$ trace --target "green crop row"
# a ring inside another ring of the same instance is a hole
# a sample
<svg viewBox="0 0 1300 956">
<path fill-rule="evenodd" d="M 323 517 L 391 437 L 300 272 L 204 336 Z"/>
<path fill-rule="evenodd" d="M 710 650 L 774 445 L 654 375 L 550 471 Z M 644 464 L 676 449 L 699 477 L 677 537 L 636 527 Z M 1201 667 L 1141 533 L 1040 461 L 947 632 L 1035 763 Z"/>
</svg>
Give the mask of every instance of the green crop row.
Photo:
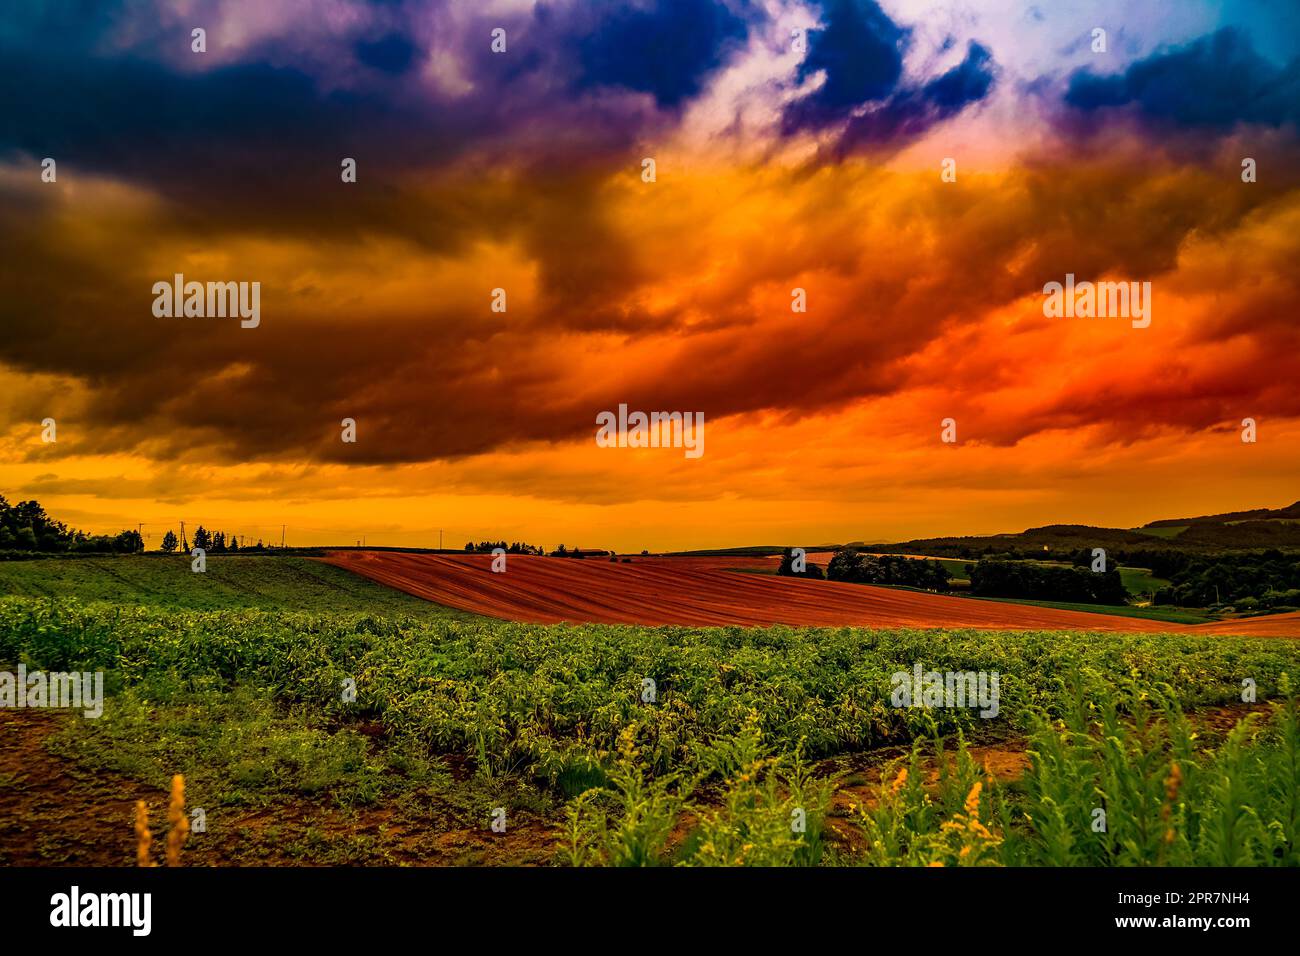
<svg viewBox="0 0 1300 956">
<path fill-rule="evenodd" d="M 446 788 L 445 757 L 467 758 L 478 779 L 521 795 L 535 787 L 537 813 L 563 799 L 555 827 L 558 860 L 572 864 L 807 865 L 821 863 L 977 865 L 1295 864 L 1300 811 L 1300 742 L 1294 702 L 1283 704 L 1300 659 L 1296 642 L 1211 636 L 915 630 L 549 626 L 367 614 L 164 609 L 10 597 L 0 600 L 0 664 L 52 670 L 105 670 L 110 693 L 102 721 L 75 721 L 61 747 L 97 765 L 153 777 L 178 766 L 229 804 L 329 791 L 341 805 L 392 799 L 407 787 Z M 1000 698 L 997 718 L 984 720 L 972 708 L 893 707 L 892 676 L 917 664 L 926 670 L 998 673 Z M 879 791 L 848 812 L 831 808 L 838 781 L 819 760 L 897 744 L 913 746 L 910 761 L 887 768 Z M 937 761 L 922 752 L 953 739 L 1028 738 L 1029 766 L 1021 779 L 1005 787 L 986 777 L 965 748 Z M 1242 702 L 1243 682 L 1277 710 L 1271 721 L 1253 713 L 1217 748 L 1195 738 L 1181 708 Z M 383 725 L 383 755 L 372 755 L 351 727 Z M 827 826 L 838 811 L 841 827 L 832 841 Z"/>
<path fill-rule="evenodd" d="M 1300 646 L 1286 641 L 1209 637 L 915 630 L 558 626 L 256 611 L 195 612 L 8 599 L 0 600 L 0 658 L 55 670 L 105 669 L 126 686 L 156 675 L 253 684 L 272 699 L 319 707 L 324 714 L 378 718 L 397 736 L 421 743 L 433 752 L 464 752 L 487 771 L 528 766 L 550 780 L 596 753 L 612 754 L 623 731 L 635 725 L 642 757 L 654 772 L 678 768 L 700 741 L 738 732 L 754 714 L 767 744 L 784 753 L 801 744 L 808 757 L 820 757 L 938 734 L 1024 732 L 1035 713 L 1061 714 L 1067 684 L 1095 703 L 1109 698 L 1118 686 L 1171 694 L 1186 706 L 1240 700 L 1243 680 L 1252 680 L 1265 700 L 1286 671 L 1296 673 Z M 911 709 L 891 706 L 891 676 L 919 663 L 927 670 L 998 672 L 1000 684 L 999 715 L 987 721 L 970 708 Z M 355 680 L 356 701 L 345 700 L 341 689 Z"/>
</svg>

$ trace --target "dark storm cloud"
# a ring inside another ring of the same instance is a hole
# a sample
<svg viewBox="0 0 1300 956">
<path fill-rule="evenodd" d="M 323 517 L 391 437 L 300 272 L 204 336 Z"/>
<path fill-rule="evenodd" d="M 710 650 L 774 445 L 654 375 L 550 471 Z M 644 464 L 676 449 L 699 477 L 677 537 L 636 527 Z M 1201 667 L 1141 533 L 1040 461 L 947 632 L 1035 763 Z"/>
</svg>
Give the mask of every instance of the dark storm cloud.
<svg viewBox="0 0 1300 956">
<path fill-rule="evenodd" d="M 653 106 L 627 102 L 628 93 L 646 92 L 661 106 L 680 106 L 723 61 L 728 45 L 744 37 L 745 21 L 727 5 L 699 0 L 666 0 L 641 6 L 576 4 L 493 17 L 444 4 L 385 4 L 376 20 L 333 32 L 301 31 L 259 38 L 231 52 L 214 25 L 208 39 L 213 66 L 190 57 L 188 31 L 165 27 L 121 42 L 115 30 L 129 9 L 138 30 L 140 8 L 109 4 L 57 3 L 20 11 L 0 29 L 0 156 L 55 156 L 67 169 L 88 171 L 141 185 L 215 231 L 349 235 L 359 230 L 393 232 L 426 245 L 446 245 L 453 215 L 429 208 L 411 183 L 460 163 L 521 171 L 613 169 L 631 161 L 627 152 L 645 133 L 664 123 Z M 467 88 L 447 91 L 425 73 L 425 60 L 450 53 L 463 66 Z M 346 156 L 359 162 L 358 186 L 337 204 L 340 160 Z M 500 24 L 509 30 L 509 52 L 498 56 L 490 50 L 490 31 Z"/>
<path fill-rule="evenodd" d="M 829 0 L 824 6 L 825 26 L 821 29 L 810 31 L 808 53 L 800 67 L 798 78 L 802 81 L 820 71 L 825 71 L 825 83 L 803 101 L 807 123 L 829 122 L 842 117 L 863 102 L 883 99 L 895 90 L 902 74 L 902 56 L 910 34 L 896 25 L 873 0 Z"/>
<path fill-rule="evenodd" d="M 910 40 L 910 31 L 894 23 L 873 0 L 828 0 L 824 7 L 824 28 L 809 32 L 809 49 L 797 75 L 801 81 L 823 71 L 824 83 L 812 92 L 788 105 L 781 119 L 785 134 L 843 125 L 836 151 L 842 153 L 906 142 L 987 95 L 993 83 L 994 64 L 989 49 L 971 41 L 964 61 L 948 72 L 917 87 L 902 81 L 903 55 Z"/>
<path fill-rule="evenodd" d="M 337 181 L 341 156 L 365 156 L 371 175 L 396 176 L 416 163 L 447 161 L 456 153 L 454 122 L 445 117 L 427 119 L 376 94 L 347 91 L 320 92 L 311 78 L 296 70 L 259 64 L 237 64 L 202 73 L 176 74 L 160 64 L 127 57 L 102 61 L 50 56 L 36 49 L 0 49 L 0 146 L 36 156 L 54 156 L 70 170 L 80 168 L 138 184 L 189 207 L 221 212 L 233 229 L 250 225 L 240 214 L 252 202 L 268 228 L 277 229 L 277 219 L 298 210 L 312 219 L 326 185 Z"/>
<path fill-rule="evenodd" d="M 660 106 L 675 107 L 700 92 L 705 76 L 722 64 L 727 50 L 746 35 L 746 22 L 725 5 L 711 0 L 658 0 L 644 5 L 610 5 L 578 42 L 582 71 L 577 87 L 588 88 L 612 85 L 652 94 Z"/>
<path fill-rule="evenodd" d="M 92 3 L 83 22 L 59 4 L 0 24 L 0 154 L 10 150 L 14 165 L 1 169 L 0 365 L 73 377 L 89 394 L 79 451 L 139 450 L 181 460 L 189 449 L 219 449 L 219 460 L 427 461 L 487 452 L 521 441 L 562 441 L 590 433 L 594 407 L 703 409 L 710 417 L 775 409 L 795 419 L 906 385 L 906 362 L 953 325 L 971 324 L 1067 272 L 1148 277 L 1173 268 L 1187 236 L 1225 233 L 1286 186 L 1278 176 L 1243 193 L 1235 181 L 1148 166 L 1145 141 L 1120 158 L 1070 149 L 1068 163 L 1029 165 L 1002 188 L 950 189 L 933 176 L 895 181 L 910 201 L 892 214 L 882 189 L 872 233 L 844 209 L 879 173 L 846 165 L 796 172 L 749 208 L 758 234 L 725 223 L 700 263 L 672 260 L 672 228 L 684 244 L 712 228 L 712 195 L 695 196 L 689 168 L 674 187 L 696 218 L 680 222 L 638 178 L 639 142 L 663 130 L 736 44 L 749 7 L 655 2 L 634 9 L 583 3 L 489 19 L 463 7 L 460 20 L 419 21 L 420 5 L 384 4 L 385 19 L 341 36 L 262 40 L 206 71 L 186 70 L 146 52 L 151 40 L 115 45 L 103 40 L 114 18 Z M 905 141 L 988 96 L 995 70 L 989 50 L 972 42 L 960 64 L 923 84 L 902 80 L 901 49 L 907 37 L 873 2 L 832 4 L 827 29 L 813 36 L 803 74 L 826 71 L 828 82 L 785 114 L 791 132 L 838 125 L 845 149 L 857 151 Z M 150 286 L 205 254 L 228 263 L 229 273 L 189 278 L 265 279 L 263 324 L 253 333 L 230 323 L 153 317 Z M 842 299 L 775 335 L 756 329 L 754 288 L 779 280 L 781 300 L 797 275 L 842 287 Z M 513 259 L 537 281 L 531 309 L 512 294 L 508 316 L 488 315 L 486 291 L 498 284 L 491 255 Z M 463 39 L 450 93 L 422 70 L 440 30 Z M 1240 308 L 1233 318 L 1258 337 L 1294 324 L 1282 309 Z M 406 281 L 410 295 L 384 297 L 382 286 L 450 263 L 467 265 L 452 280 Z M 708 22 L 677 51 L 662 46 L 691 9 Z M 994 438 L 1010 442 L 1054 421 L 1024 415 Z M 625 63 L 590 38 L 606 28 L 629 43 Z M 354 446 L 337 441 L 342 416 L 359 420 L 366 440 Z M 59 184 L 42 185 L 33 157 L 58 156 Z M 359 183 L 339 184 L 340 157 L 358 158 Z M 509 54 L 490 52 L 490 29 L 508 29 Z M 1286 333 L 1277 332 L 1268 354 L 1288 355 Z M 328 282 L 337 267 L 352 284 Z"/>
<path fill-rule="evenodd" d="M 374 41 L 360 40 L 353 46 L 358 60 L 368 66 L 386 73 L 395 74 L 404 73 L 414 61 L 418 53 L 418 48 L 405 37 L 394 33 L 382 37 Z"/>
<path fill-rule="evenodd" d="M 1173 50 L 1159 52 L 1132 64 L 1119 75 L 1099 76 L 1085 70 L 1072 75 L 1065 103 L 1084 113 L 1132 105 L 1146 118 L 1188 127 L 1229 128 L 1241 122 L 1275 126 L 1300 121 L 1300 57 L 1281 68 L 1258 54 L 1244 34 L 1232 28 L 1225 28 Z"/>
<path fill-rule="evenodd" d="M 851 152 L 855 147 L 907 141 L 921 135 L 936 124 L 958 113 L 968 105 L 983 99 L 988 93 L 994 81 L 992 58 L 988 49 L 972 41 L 963 61 L 951 70 L 915 89 L 905 89 L 887 99 L 881 107 L 849 121 L 840 143 L 840 149 Z"/>
</svg>

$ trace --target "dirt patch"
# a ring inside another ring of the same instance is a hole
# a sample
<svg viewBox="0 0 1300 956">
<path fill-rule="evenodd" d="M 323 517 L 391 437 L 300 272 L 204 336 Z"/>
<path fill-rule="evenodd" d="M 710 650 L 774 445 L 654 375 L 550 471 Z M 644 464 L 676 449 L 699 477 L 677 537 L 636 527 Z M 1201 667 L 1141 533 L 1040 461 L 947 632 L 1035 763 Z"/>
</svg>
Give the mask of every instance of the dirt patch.
<svg viewBox="0 0 1300 956">
<path fill-rule="evenodd" d="M 116 866 L 133 864 L 135 848 L 133 829 L 136 800 L 145 799 L 155 820 L 164 818 L 166 794 L 115 776 L 84 771 L 75 764 L 49 755 L 43 744 L 67 715 L 29 710 L 0 710 L 0 865 L 39 865 Z"/>
<path fill-rule="evenodd" d="M 417 796 L 394 805 L 348 809 L 308 799 L 264 808 L 215 808 L 206 812 L 207 833 L 192 835 L 183 852 L 183 864 L 192 866 L 354 864 L 359 865 L 546 865 L 553 862 L 557 841 L 552 823 L 522 814 L 511 816 L 506 834 L 494 834 L 489 827 L 438 826 L 440 809 L 436 800 Z M 142 799 L 148 804 L 156 859 L 160 859 L 168 792 L 162 787 L 148 787 L 121 775 L 88 770 L 73 761 L 52 755 L 44 745 L 69 716 L 50 712 L 0 709 L 0 866 L 135 866 L 135 803 Z"/>
</svg>

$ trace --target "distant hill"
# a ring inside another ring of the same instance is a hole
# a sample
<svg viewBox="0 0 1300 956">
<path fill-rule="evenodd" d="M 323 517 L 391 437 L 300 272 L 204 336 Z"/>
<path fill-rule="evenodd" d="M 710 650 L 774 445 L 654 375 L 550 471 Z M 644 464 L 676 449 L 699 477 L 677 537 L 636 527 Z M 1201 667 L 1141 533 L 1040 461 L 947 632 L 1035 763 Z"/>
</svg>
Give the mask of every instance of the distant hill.
<svg viewBox="0 0 1300 956">
<path fill-rule="evenodd" d="M 883 552 L 966 556 L 977 552 L 1036 551 L 1065 552 L 1094 547 L 1114 548 L 1147 546 L 1161 543 L 1159 538 L 1133 530 L 1104 528 L 1081 525 L 1049 525 L 1020 532 L 980 536 L 952 536 L 918 539 L 887 545 L 874 546 L 876 550 Z"/>
<path fill-rule="evenodd" d="M 770 546 L 744 546 L 729 548 L 705 549 L 685 551 L 663 552 L 667 556 L 680 556 L 703 557 L 726 556 L 763 556 L 778 555 L 782 553 L 783 546 Z"/>
<path fill-rule="evenodd" d="M 1124 529 L 1072 524 L 1055 524 L 1027 529 L 1020 532 L 970 536 L 942 536 L 897 542 L 853 541 L 843 545 L 829 544 L 803 547 L 809 551 L 836 550 L 841 547 L 885 553 L 903 553 L 965 558 L 984 553 L 1017 552 L 1045 552 L 1059 556 L 1083 549 L 1101 547 L 1111 551 L 1169 550 L 1203 552 L 1273 548 L 1300 548 L 1300 502 L 1278 509 L 1264 508 L 1195 517 L 1158 519 L 1136 528 Z M 782 546 L 768 545 L 671 552 L 675 555 L 704 556 L 744 555 L 759 556 L 781 554 Z"/>
<path fill-rule="evenodd" d="M 898 553 L 933 554 L 939 556 L 970 556 L 978 553 L 1007 551 L 1028 552 L 1065 552 L 1097 547 L 1118 551 L 1170 549 L 1203 552 L 1271 548 L 1300 548 L 1300 502 L 1278 509 L 1260 509 L 1186 518 L 1156 520 L 1133 530 L 1079 525 L 1048 525 L 1019 532 L 979 536 L 947 536 L 919 539 L 878 546 L 876 550 Z"/>
<path fill-rule="evenodd" d="M 768 546 L 741 546 L 725 548 L 664 552 L 665 556 L 712 557 L 719 556 L 765 556 L 780 555 L 786 546 L 766 545 Z M 842 548 L 850 548 L 863 549 L 883 542 L 872 542 L 854 541 L 843 544 L 832 543 L 812 545 L 797 545 L 809 552 L 832 551 Z"/>
<path fill-rule="evenodd" d="M 1141 527 L 1154 528 L 1230 523 L 1260 520 L 1300 520 L 1300 500 L 1291 505 L 1281 509 L 1257 509 L 1198 517 L 1155 520 Z"/>
<path fill-rule="evenodd" d="M 1277 509 L 1257 509 L 1212 515 L 1154 521 L 1144 526 L 1142 530 L 1159 535 L 1181 549 L 1214 550 L 1300 547 L 1300 501 L 1289 506 Z"/>
</svg>

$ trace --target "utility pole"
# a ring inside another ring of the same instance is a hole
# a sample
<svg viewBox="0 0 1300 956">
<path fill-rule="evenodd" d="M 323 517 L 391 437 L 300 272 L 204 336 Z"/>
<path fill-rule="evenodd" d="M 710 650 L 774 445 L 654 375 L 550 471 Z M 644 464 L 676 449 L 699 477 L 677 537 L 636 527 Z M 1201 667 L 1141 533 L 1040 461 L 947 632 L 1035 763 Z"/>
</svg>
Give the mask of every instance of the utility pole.
<svg viewBox="0 0 1300 956">
<path fill-rule="evenodd" d="M 439 550 L 441 551 L 443 548 L 443 529 L 439 529 Z"/>
<path fill-rule="evenodd" d="M 284 549 L 285 545 L 285 528 L 286 526 L 282 524 L 282 539 L 281 548 Z"/>
</svg>

